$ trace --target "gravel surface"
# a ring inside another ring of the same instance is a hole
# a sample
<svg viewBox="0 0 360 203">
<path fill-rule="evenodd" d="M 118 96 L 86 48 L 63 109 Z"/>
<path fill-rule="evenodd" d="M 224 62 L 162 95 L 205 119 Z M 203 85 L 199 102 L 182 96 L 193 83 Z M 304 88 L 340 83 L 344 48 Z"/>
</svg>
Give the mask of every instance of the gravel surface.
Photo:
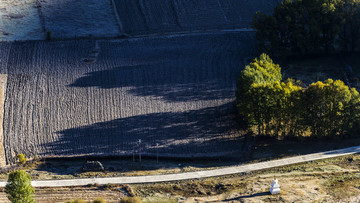
<svg viewBox="0 0 360 203">
<path fill-rule="evenodd" d="M 158 143 L 159 154 L 208 156 L 214 154 L 242 149 L 242 136 L 237 136 L 239 132 L 238 126 L 233 119 L 235 115 L 234 101 L 235 82 L 243 66 L 243 59 L 253 53 L 255 48 L 254 33 L 248 32 L 237 33 L 167 37 L 142 38 L 127 40 L 103 40 L 98 41 L 86 40 L 75 41 L 6 43 L 0 44 L 0 53 L 10 52 L 0 63 L 1 73 L 8 73 L 5 105 L 4 128 L 6 158 L 8 162 L 14 161 L 14 156 L 19 153 L 24 153 L 28 156 L 35 154 L 39 156 L 110 155 L 131 155 L 134 150 L 154 154 Z M 142 143 L 138 144 L 140 138 Z"/>
<path fill-rule="evenodd" d="M 45 37 L 40 19 L 38 10 L 36 4 L 36 0 L 0 0 L 0 41 L 28 40 L 41 40 L 45 39 Z"/>
</svg>

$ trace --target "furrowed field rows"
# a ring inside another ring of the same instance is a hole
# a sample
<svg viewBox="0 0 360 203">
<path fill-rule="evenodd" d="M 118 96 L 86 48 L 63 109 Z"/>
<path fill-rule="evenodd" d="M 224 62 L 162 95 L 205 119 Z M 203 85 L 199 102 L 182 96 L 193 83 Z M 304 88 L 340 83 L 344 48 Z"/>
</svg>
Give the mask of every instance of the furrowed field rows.
<svg viewBox="0 0 360 203">
<path fill-rule="evenodd" d="M 9 43 L 0 43 L 0 70 L 2 70 L 2 72 L 0 73 L 4 74 L 6 73 L 8 60 L 10 51 L 11 44 Z"/>
<path fill-rule="evenodd" d="M 19 153 L 24 153 L 29 156 L 35 154 L 39 156 L 122 155 L 131 155 L 133 151 L 141 150 L 145 154 L 155 154 L 158 149 L 160 156 L 172 155 L 183 156 L 214 156 L 227 152 L 241 149 L 242 139 L 238 126 L 234 120 L 234 93 L 236 80 L 243 66 L 243 60 L 254 52 L 254 33 L 240 33 L 139 39 L 100 41 L 87 40 L 48 42 L 27 42 L 7 44 L 0 44 L 1 54 L 9 52 L 9 59 L 0 61 L 1 73 L 7 74 L 7 83 L 4 119 L 4 130 L 6 158 L 8 162 L 14 161 L 14 156 Z M 139 146 L 138 139 L 143 140 Z"/>
<path fill-rule="evenodd" d="M 268 13 L 281 1 L 277 0 L 115 0 L 118 13 L 124 32 L 128 34 L 143 34 L 158 33 L 173 32 L 194 31 L 213 30 L 228 29 L 245 28 L 250 27 L 250 23 L 253 16 L 257 11 Z"/>
</svg>

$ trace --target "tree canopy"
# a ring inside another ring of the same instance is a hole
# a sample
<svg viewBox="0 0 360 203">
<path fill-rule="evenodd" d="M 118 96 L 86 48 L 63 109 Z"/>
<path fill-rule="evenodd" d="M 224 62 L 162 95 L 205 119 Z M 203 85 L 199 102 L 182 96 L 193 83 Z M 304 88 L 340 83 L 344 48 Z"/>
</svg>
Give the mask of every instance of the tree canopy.
<svg viewBox="0 0 360 203">
<path fill-rule="evenodd" d="M 238 80 L 237 86 L 236 99 L 237 108 L 247 121 L 250 129 L 255 130 L 259 135 L 282 136 L 301 137 L 305 136 L 328 137 L 337 137 L 349 135 L 357 130 L 360 122 L 360 97 L 358 92 L 353 88 L 351 89 L 341 81 L 329 79 L 323 82 L 319 81 L 309 85 L 308 87 L 304 88 L 295 84 L 293 80 L 282 81 L 281 70 L 280 66 L 274 63 L 266 54 L 262 54 L 243 70 Z"/>
<path fill-rule="evenodd" d="M 272 55 L 282 56 L 299 55 L 309 55 L 326 54 L 347 51 L 354 51 L 359 50 L 360 46 L 359 40 L 360 34 L 360 0 L 283 0 L 274 10 L 273 15 L 266 15 L 258 12 L 253 19 L 253 26 L 257 31 L 256 36 L 258 40 L 261 50 Z"/>
<path fill-rule="evenodd" d="M 31 178 L 29 174 L 28 174 L 24 171 L 18 170 L 20 171 L 13 171 L 9 173 L 8 181 L 6 187 L 5 186 L 5 191 L 8 195 L 8 199 L 13 203 L 34 203 L 33 195 L 35 191 L 32 186 L 31 183 Z"/>
</svg>

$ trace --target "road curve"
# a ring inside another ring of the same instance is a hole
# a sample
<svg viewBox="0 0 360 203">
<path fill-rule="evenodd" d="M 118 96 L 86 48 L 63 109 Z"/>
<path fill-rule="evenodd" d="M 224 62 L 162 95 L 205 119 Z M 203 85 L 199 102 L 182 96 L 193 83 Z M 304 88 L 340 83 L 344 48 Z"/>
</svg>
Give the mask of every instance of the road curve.
<svg viewBox="0 0 360 203">
<path fill-rule="evenodd" d="M 55 187 L 78 186 L 84 186 L 90 184 L 98 184 L 102 185 L 107 184 L 126 184 L 149 183 L 176 181 L 192 179 L 205 178 L 211 177 L 228 175 L 265 169 L 282 166 L 304 162 L 330 158 L 353 154 L 360 153 L 360 146 L 353 147 L 311 154 L 276 160 L 261 162 L 259 163 L 242 165 L 212 170 L 172 174 L 161 175 L 141 176 L 122 177 L 100 178 L 73 179 L 59 180 L 48 180 L 32 181 L 32 185 L 35 187 Z M 5 180 L 0 182 L 0 187 L 4 187 L 6 184 Z"/>
</svg>

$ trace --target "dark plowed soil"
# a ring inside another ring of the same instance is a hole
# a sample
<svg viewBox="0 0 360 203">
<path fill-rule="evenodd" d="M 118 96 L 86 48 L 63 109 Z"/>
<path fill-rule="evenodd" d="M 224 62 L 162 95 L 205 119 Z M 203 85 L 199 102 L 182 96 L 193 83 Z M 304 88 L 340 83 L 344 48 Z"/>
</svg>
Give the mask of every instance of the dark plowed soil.
<svg viewBox="0 0 360 203">
<path fill-rule="evenodd" d="M 281 1 L 277 0 L 115 0 L 119 17 L 125 33 L 130 34 L 141 34 L 175 32 L 194 31 L 229 29 L 243 28 L 250 27 L 250 23 L 253 16 L 257 11 L 268 13 L 272 12 L 272 9 Z"/>
<path fill-rule="evenodd" d="M 4 123 L 5 149 L 7 161 L 14 161 L 14 156 L 19 153 L 24 153 L 28 156 L 42 156 L 117 155 L 131 155 L 133 151 L 140 151 L 145 154 L 154 154 L 158 150 L 160 155 L 195 156 L 215 156 L 222 153 L 241 149 L 243 132 L 235 121 L 234 96 L 236 80 L 243 66 L 243 60 L 254 52 L 254 42 L 253 33 L 245 32 L 241 33 L 210 35 L 200 35 L 105 41 L 93 41 L 89 40 L 48 42 L 25 42 L 0 45 L 0 53 L 4 57 L 0 63 L 1 73 L 8 73 L 7 90 L 5 101 Z"/>
</svg>

